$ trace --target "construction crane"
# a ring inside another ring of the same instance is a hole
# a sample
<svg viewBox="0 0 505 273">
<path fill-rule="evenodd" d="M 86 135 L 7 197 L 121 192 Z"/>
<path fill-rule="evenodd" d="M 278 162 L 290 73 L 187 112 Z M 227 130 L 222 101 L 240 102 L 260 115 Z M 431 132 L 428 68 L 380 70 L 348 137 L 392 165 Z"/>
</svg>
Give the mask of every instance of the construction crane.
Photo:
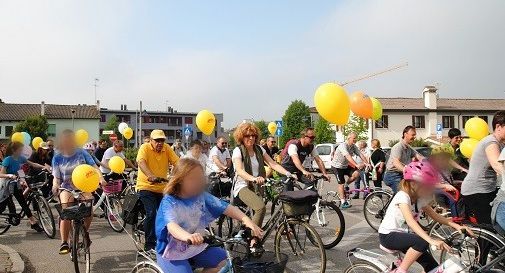
<svg viewBox="0 0 505 273">
<path fill-rule="evenodd" d="M 338 83 L 342 86 L 357 82 L 371 78 L 390 72 L 408 66 L 408 62 L 406 62 L 377 72 L 371 73 L 361 77 L 351 80 L 340 83 Z"/>
</svg>

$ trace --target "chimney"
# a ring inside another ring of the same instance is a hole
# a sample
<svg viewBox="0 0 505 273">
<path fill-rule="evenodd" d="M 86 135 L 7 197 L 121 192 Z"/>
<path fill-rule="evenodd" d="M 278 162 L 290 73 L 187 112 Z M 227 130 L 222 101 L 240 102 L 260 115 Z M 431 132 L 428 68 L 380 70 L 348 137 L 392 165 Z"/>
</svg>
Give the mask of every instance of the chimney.
<svg viewBox="0 0 505 273">
<path fill-rule="evenodd" d="M 425 86 L 424 90 L 423 91 L 423 95 L 424 107 L 428 109 L 435 110 L 437 109 L 437 88 L 433 86 Z"/>
<path fill-rule="evenodd" d="M 41 116 L 44 116 L 45 114 L 45 102 L 43 101 L 41 101 Z"/>
<path fill-rule="evenodd" d="M 126 112 L 127 108 L 127 105 L 125 103 L 124 105 L 124 109 Z"/>
<path fill-rule="evenodd" d="M 96 107 L 99 112 L 100 110 L 100 100 L 97 100 L 96 103 Z"/>
</svg>

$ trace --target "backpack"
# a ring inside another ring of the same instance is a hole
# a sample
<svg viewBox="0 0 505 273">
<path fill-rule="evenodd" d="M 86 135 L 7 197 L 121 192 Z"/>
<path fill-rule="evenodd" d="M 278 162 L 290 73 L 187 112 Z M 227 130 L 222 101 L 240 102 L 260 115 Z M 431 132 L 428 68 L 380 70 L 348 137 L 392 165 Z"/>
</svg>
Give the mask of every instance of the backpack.
<svg viewBox="0 0 505 273">
<path fill-rule="evenodd" d="M 285 145 L 285 146 L 280 154 L 281 162 L 282 160 L 282 159 L 286 157 L 288 153 L 288 149 L 289 145 L 294 144 L 299 140 L 297 139 L 292 139 L 288 141 Z"/>
</svg>

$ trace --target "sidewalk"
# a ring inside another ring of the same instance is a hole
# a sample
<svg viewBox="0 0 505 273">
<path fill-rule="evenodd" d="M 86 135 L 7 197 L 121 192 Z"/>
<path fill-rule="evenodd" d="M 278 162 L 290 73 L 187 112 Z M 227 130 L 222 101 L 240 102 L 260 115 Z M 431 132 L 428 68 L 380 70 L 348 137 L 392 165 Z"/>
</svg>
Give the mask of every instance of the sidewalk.
<svg viewBox="0 0 505 273">
<path fill-rule="evenodd" d="M 24 270 L 24 262 L 21 258 L 19 254 L 13 249 L 7 246 L 3 245 L 0 244 L 0 273 L 22 273 Z"/>
</svg>

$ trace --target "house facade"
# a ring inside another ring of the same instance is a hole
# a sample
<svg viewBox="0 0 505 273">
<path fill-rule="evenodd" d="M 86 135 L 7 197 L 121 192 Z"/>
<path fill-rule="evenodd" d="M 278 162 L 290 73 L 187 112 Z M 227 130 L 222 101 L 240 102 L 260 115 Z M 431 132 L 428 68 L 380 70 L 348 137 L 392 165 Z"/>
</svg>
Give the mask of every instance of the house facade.
<svg viewBox="0 0 505 273">
<path fill-rule="evenodd" d="M 0 102 L 0 142 L 8 142 L 14 130 L 16 124 L 28 117 L 41 115 L 46 117 L 49 125 L 47 132 L 49 138 L 53 138 L 65 129 L 75 129 L 73 130 L 83 129 L 88 132 L 90 140 L 97 140 L 99 136 L 99 125 L 100 115 L 97 106 L 93 105 L 68 105 L 46 104 L 44 101 L 39 104 L 17 104 Z"/>
<path fill-rule="evenodd" d="M 403 129 L 408 125 L 416 126 L 417 137 L 425 139 L 434 144 L 436 144 L 446 141 L 448 130 L 452 128 L 459 128 L 465 136 L 464 125 L 468 119 L 477 116 L 485 120 L 489 125 L 491 130 L 491 124 L 494 113 L 500 110 L 505 110 L 505 99 L 476 99 L 454 98 L 440 98 L 436 87 L 430 86 L 426 86 L 422 92 L 422 96 L 417 98 L 407 98 L 403 97 L 395 98 L 376 98 L 381 102 L 383 109 L 383 115 L 381 119 L 377 121 L 368 122 L 368 136 L 369 140 L 376 138 L 380 140 L 383 147 L 389 146 L 389 142 L 401 139 Z M 313 121 L 317 120 L 319 117 L 315 108 L 311 108 L 311 117 Z M 337 141 L 343 141 L 344 137 L 337 126 L 336 131 Z M 437 138 L 437 124 L 441 125 L 443 139 Z"/>
<path fill-rule="evenodd" d="M 205 140 L 215 144 L 217 138 L 225 133 L 222 126 L 223 120 L 223 114 L 219 113 L 214 113 L 216 120 L 216 125 L 213 133 L 209 136 L 204 135 L 196 126 L 196 112 L 179 112 L 170 107 L 165 111 L 154 111 L 144 110 L 141 112 L 137 110 L 128 110 L 127 105 L 122 105 L 120 110 L 114 109 L 100 108 L 100 133 L 102 133 L 107 123 L 112 116 L 116 116 L 120 122 L 126 122 L 137 133 L 130 141 L 133 143 L 141 143 L 143 136 L 149 136 L 152 130 L 157 129 L 162 129 L 167 137 L 167 141 L 170 145 L 177 139 L 181 139 L 185 142 L 189 142 L 194 139 Z M 186 138 L 184 132 L 186 127 L 190 128 L 191 134 Z"/>
</svg>

